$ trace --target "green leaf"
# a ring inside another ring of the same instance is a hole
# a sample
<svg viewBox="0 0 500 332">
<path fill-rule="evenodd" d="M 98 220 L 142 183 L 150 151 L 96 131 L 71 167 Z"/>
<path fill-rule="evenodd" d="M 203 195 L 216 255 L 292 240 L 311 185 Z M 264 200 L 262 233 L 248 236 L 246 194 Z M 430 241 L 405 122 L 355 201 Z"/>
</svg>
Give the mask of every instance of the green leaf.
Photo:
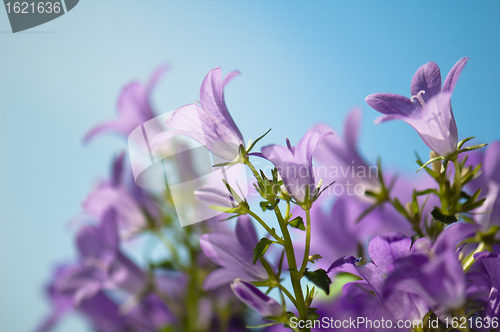
<svg viewBox="0 0 500 332">
<path fill-rule="evenodd" d="M 263 257 L 269 247 L 272 243 L 275 243 L 273 241 L 267 238 L 262 238 L 257 244 L 254 249 L 253 252 L 253 264 L 255 265 L 256 263 L 259 258 Z"/>
<path fill-rule="evenodd" d="M 438 220 L 439 221 L 444 224 L 451 224 L 458 221 L 459 220 L 455 217 L 457 216 L 452 216 L 446 215 L 441 212 L 439 208 L 435 207 L 433 211 L 431 213 L 434 219 Z"/>
<path fill-rule="evenodd" d="M 304 276 L 310 281 L 325 292 L 328 296 L 330 292 L 330 286 L 332 282 L 328 275 L 326 271 L 322 269 L 318 269 L 318 270 L 311 272 L 307 270 L 305 271 Z"/>
<path fill-rule="evenodd" d="M 315 308 L 308 308 L 308 318 L 311 320 L 317 320 L 321 317 L 320 316 L 316 311 L 319 309 Z"/>
<path fill-rule="evenodd" d="M 420 196 L 427 195 L 433 193 L 437 195 L 438 195 L 438 193 L 436 189 L 431 189 L 433 188 L 429 189 L 428 189 L 421 191 L 416 192 L 415 196 Z"/>
<path fill-rule="evenodd" d="M 150 263 L 150 267 L 154 269 L 170 270 L 174 270 L 175 269 L 172 263 L 172 262 L 166 260 L 164 261 L 157 262 L 153 263 Z"/>
<path fill-rule="evenodd" d="M 306 230 L 302 217 L 298 216 L 289 222 L 289 224 L 290 226 L 301 230 L 304 231 Z"/>
<path fill-rule="evenodd" d="M 477 201 L 471 204 L 464 204 L 461 209 L 462 212 L 467 212 L 473 210 L 478 207 L 482 205 L 486 199 L 487 198 L 483 198 L 483 199 Z"/>
</svg>

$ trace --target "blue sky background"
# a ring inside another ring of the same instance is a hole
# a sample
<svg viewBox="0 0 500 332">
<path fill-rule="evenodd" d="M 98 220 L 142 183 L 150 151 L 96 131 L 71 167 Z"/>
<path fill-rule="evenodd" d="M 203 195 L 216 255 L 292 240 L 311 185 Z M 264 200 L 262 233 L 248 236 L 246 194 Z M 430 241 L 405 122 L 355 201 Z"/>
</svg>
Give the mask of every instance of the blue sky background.
<svg viewBox="0 0 500 332">
<path fill-rule="evenodd" d="M 18 34 L 11 34 L 6 12 L 0 9 L 0 175 L 0 331 L 23 332 L 31 330 L 49 309 L 42 295 L 42 285 L 48 280 L 53 264 L 74 256 L 71 232 L 64 225 L 80 211 L 80 204 L 95 181 L 107 175 L 111 156 L 126 145 L 115 137 L 106 137 L 83 146 L 80 138 L 95 124 L 114 115 L 116 99 L 121 87 L 132 79 L 146 80 L 157 65 L 167 62 L 173 67 L 155 92 L 154 99 L 158 114 L 197 100 L 201 81 L 208 70 L 220 65 L 225 73 L 237 68 L 243 73 L 226 90 L 228 107 L 246 139 L 258 137 L 269 128 L 273 128 L 265 143 L 283 143 L 287 136 L 295 143 L 309 127 L 321 120 L 340 130 L 346 113 L 353 106 L 361 106 L 364 114 L 361 149 L 372 163 L 380 155 L 384 163 L 409 172 L 416 169 L 413 150 L 426 157 L 428 150 L 410 126 L 397 122 L 376 126 L 372 123 L 378 114 L 363 102 L 366 95 L 377 92 L 390 92 L 408 95 L 412 76 L 419 66 L 429 61 L 437 61 L 445 75 L 459 58 L 469 55 L 469 61 L 454 92 L 453 104 L 460 137 L 476 136 L 476 144 L 500 138 L 498 96 L 500 89 L 500 2 L 496 1 L 308 1 L 166 1 L 82 0 L 71 12 L 49 23 Z M 57 331 L 87 331 L 82 323 L 75 318 L 64 321 Z"/>
</svg>

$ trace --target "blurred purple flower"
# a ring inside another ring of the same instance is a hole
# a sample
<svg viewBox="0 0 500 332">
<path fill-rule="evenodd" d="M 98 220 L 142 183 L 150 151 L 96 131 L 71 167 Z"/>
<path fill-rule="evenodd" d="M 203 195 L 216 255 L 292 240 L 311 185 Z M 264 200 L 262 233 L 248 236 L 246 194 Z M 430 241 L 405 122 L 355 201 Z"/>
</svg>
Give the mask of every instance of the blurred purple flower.
<svg viewBox="0 0 500 332">
<path fill-rule="evenodd" d="M 217 67 L 209 72 L 203 81 L 200 91 L 200 101 L 201 107 L 195 103 L 186 105 L 175 110 L 171 118 L 167 119 L 166 125 L 174 129 L 174 130 L 163 132 L 155 137 L 152 145 L 155 146 L 164 142 L 177 135 L 184 135 L 192 138 L 208 148 L 214 154 L 226 160 L 231 161 L 235 159 L 238 155 L 238 150 L 240 145 L 244 145 L 243 137 L 227 109 L 224 98 L 224 87 L 235 77 L 240 73 L 237 71 L 231 71 L 223 80 L 221 68 Z"/>
<path fill-rule="evenodd" d="M 230 283 L 236 278 L 240 278 L 249 281 L 264 281 L 268 279 L 268 275 L 260 261 L 257 261 L 255 265 L 252 264 L 253 250 L 258 241 L 257 235 L 255 229 L 249 216 L 244 215 L 239 217 L 234 234 L 224 233 L 215 233 L 205 234 L 200 237 L 200 242 L 201 248 L 207 257 L 221 268 L 214 271 L 207 276 L 204 283 L 205 290 L 211 290 Z"/>
<path fill-rule="evenodd" d="M 103 218 L 104 214 L 110 209 L 115 209 L 119 226 L 120 232 L 125 239 L 129 238 L 135 234 L 148 227 L 148 218 L 152 221 L 157 220 L 159 215 L 159 211 L 149 193 L 138 187 L 133 180 L 131 172 L 125 172 L 124 167 L 124 162 L 125 154 L 121 153 L 114 161 L 111 180 L 101 182 L 87 197 L 83 204 L 83 209 L 85 213 L 99 220 Z M 127 177 L 130 181 L 127 184 Z"/>
<path fill-rule="evenodd" d="M 281 305 L 273 299 L 266 295 L 253 285 L 240 279 L 236 279 L 232 282 L 231 287 L 236 296 L 244 303 L 250 307 L 255 310 L 264 317 L 280 317 L 283 313 L 283 309 Z"/>
<path fill-rule="evenodd" d="M 98 292 L 91 297 L 82 301 L 78 307 L 74 307 L 73 293 L 60 290 L 57 286 L 62 278 L 63 280 L 68 274 L 72 274 L 75 269 L 79 269 L 79 266 L 69 264 L 58 267 L 55 272 L 52 282 L 47 288 L 47 294 L 52 304 L 53 309 L 52 313 L 37 326 L 36 332 L 47 332 L 53 330 L 64 315 L 74 310 L 80 313 L 89 320 L 96 330 L 104 332 L 118 332 L 126 330 L 129 327 L 124 316 L 120 314 L 118 305 L 111 300 L 102 292 Z"/>
<path fill-rule="evenodd" d="M 368 240 L 374 236 L 392 233 L 401 233 L 409 236 L 414 235 L 410 223 L 390 206 L 380 206 L 374 209 L 362 220 L 358 220 L 361 213 L 370 207 L 369 203 L 364 202 L 353 196 L 344 195 L 337 198 L 333 205 L 326 199 L 321 198 L 311 207 L 311 218 L 314 222 L 311 235 L 312 239 L 310 253 L 320 253 L 322 257 L 315 265 L 319 268 L 327 269 L 330 263 L 340 257 L 361 255 L 358 248 L 367 246 Z M 303 232 L 296 234 L 300 239 L 295 246 L 297 253 L 297 257 L 301 257 L 304 249 Z M 305 214 L 301 208 L 294 208 L 293 215 L 305 218 Z M 330 207 L 326 210 L 326 206 Z"/>
<path fill-rule="evenodd" d="M 376 167 L 368 166 L 360 155 L 357 147 L 359 135 L 361 118 L 361 109 L 354 109 L 349 112 L 344 124 L 344 138 L 336 134 L 333 129 L 324 124 L 319 124 L 313 127 L 323 132 L 332 132 L 335 134 L 325 138 L 317 147 L 313 154 L 314 158 L 322 165 L 316 168 L 315 175 L 328 183 L 336 181 L 336 185 L 344 185 L 348 183 L 353 184 L 353 189 L 358 184 L 363 185 L 365 189 L 377 191 L 379 184 L 377 178 L 378 175 Z"/>
<path fill-rule="evenodd" d="M 475 260 L 480 264 L 484 271 L 482 275 L 487 277 L 489 282 L 489 294 L 487 300 L 487 304 L 485 312 L 485 316 L 490 318 L 500 318 L 500 255 L 494 253 L 486 252 L 475 253 L 474 256 Z"/>
<path fill-rule="evenodd" d="M 441 89 L 441 76 L 439 68 L 434 62 L 430 62 L 420 67 L 413 77 L 411 87 L 411 99 L 396 94 L 386 93 L 373 94 L 366 97 L 366 101 L 372 108 L 386 115 L 377 119 L 375 123 L 381 123 L 389 120 L 398 119 L 406 122 L 414 128 L 428 147 L 443 156 L 447 156 L 456 151 L 458 142 L 458 133 L 457 128 L 451 107 L 451 95 L 461 73 L 469 58 L 462 58 L 456 63 L 447 76 Z"/>
<path fill-rule="evenodd" d="M 478 188 L 482 189 L 481 193 L 486 199 L 483 205 L 474 211 L 477 213 L 475 217 L 479 224 L 486 230 L 493 226 L 500 226 L 500 141 L 493 141 L 488 147 L 481 161 L 477 161 L 474 167 L 482 161 L 483 167 L 483 171 L 479 178 L 473 181 L 479 182 L 477 183 L 472 183 L 474 192 Z"/>
<path fill-rule="evenodd" d="M 445 316 L 451 311 L 459 308 L 464 305 L 466 298 L 466 281 L 462 266 L 458 258 L 457 246 L 464 240 L 474 235 L 477 228 L 473 224 L 456 223 L 447 227 L 438 237 L 433 245 L 427 238 L 421 238 L 414 243 L 411 254 L 395 260 L 392 271 L 388 276 L 384 285 L 384 295 L 388 296 L 396 290 L 419 295 L 431 309 L 439 316 Z"/>
<path fill-rule="evenodd" d="M 161 66 L 155 70 L 148 83 L 144 85 L 136 81 L 131 82 L 126 86 L 122 90 L 119 98 L 117 107 L 118 111 L 118 117 L 103 123 L 91 129 L 84 137 L 84 142 L 88 142 L 99 135 L 110 132 L 117 133 L 126 137 L 137 127 L 149 120 L 156 117 L 150 104 L 150 96 L 157 83 L 167 69 L 167 66 Z"/>
<path fill-rule="evenodd" d="M 393 289 L 385 294 L 386 281 L 394 263 L 399 259 L 409 255 L 412 243 L 412 239 L 395 233 L 390 235 L 378 236 L 371 239 L 369 244 L 368 251 L 373 262 L 362 266 L 356 266 L 357 260 L 352 256 L 343 257 L 334 262 L 327 271 L 335 270 L 354 274 L 365 280 L 369 284 L 380 301 L 388 310 L 395 319 L 402 320 L 417 320 L 422 319 L 428 311 L 428 308 L 424 301 L 421 297 L 410 292 Z"/>
<path fill-rule="evenodd" d="M 264 146 L 261 150 L 263 157 L 272 162 L 276 167 L 284 183 L 285 190 L 300 204 L 313 201 L 316 193 L 316 188 L 317 184 L 314 175 L 312 164 L 312 157 L 315 150 L 319 143 L 327 136 L 334 133 L 328 132 L 323 128 L 319 128 L 313 127 L 306 133 L 298 143 L 296 147 L 292 147 L 289 140 L 287 139 L 287 146 L 273 145 Z"/>
<path fill-rule="evenodd" d="M 144 273 L 131 261 L 119 251 L 119 239 L 116 220 L 117 216 L 115 211 L 111 208 L 104 216 L 99 225 L 95 226 L 85 226 L 78 232 L 76 241 L 79 252 L 81 256 L 81 264 L 63 277 L 59 278 L 58 282 L 56 286 L 63 292 L 69 292 L 74 293 L 74 299 L 76 304 L 80 303 L 85 299 L 90 298 L 103 289 L 113 289 L 120 288 L 131 294 L 135 294 L 142 290 L 146 285 L 146 279 Z"/>
</svg>

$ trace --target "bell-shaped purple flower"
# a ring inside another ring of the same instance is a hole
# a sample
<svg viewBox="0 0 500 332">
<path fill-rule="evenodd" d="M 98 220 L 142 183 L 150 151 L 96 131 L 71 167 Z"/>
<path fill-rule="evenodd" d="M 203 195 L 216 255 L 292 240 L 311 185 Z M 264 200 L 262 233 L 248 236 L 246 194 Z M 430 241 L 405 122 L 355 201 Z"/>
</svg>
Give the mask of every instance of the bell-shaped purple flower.
<svg viewBox="0 0 500 332">
<path fill-rule="evenodd" d="M 423 298 L 428 306 L 439 316 L 445 317 L 449 312 L 459 308 L 464 305 L 466 298 L 466 280 L 461 263 L 459 261 L 457 248 L 460 242 L 474 235 L 477 228 L 473 224 L 455 223 L 444 230 L 433 245 L 427 238 L 418 239 L 413 245 L 411 254 L 396 260 L 393 265 L 393 270 L 389 275 L 384 285 L 384 296 L 390 294 L 395 290 L 416 294 Z"/>
<path fill-rule="evenodd" d="M 488 147 L 482 159 L 475 164 L 474 167 L 482 161 L 483 167 L 483 171 L 479 178 L 474 180 L 476 183 L 472 183 L 474 191 L 481 187 L 481 193 L 486 199 L 483 205 L 476 210 L 477 213 L 475 218 L 480 225 L 486 230 L 493 226 L 500 226 L 500 141 L 493 141 Z"/>
<path fill-rule="evenodd" d="M 141 84 L 140 82 L 134 81 L 125 86 L 121 92 L 117 106 L 119 116 L 115 119 L 107 121 L 91 129 L 85 136 L 83 140 L 87 142 L 99 135 L 106 133 L 115 133 L 127 137 L 136 127 L 141 125 L 151 119 L 155 117 L 150 101 L 150 96 L 156 85 L 167 69 L 167 66 L 160 66 L 153 74 L 147 84 Z"/>
<path fill-rule="evenodd" d="M 362 266 L 356 266 L 357 260 L 351 256 L 340 258 L 331 265 L 328 271 L 335 270 L 354 274 L 365 280 L 371 287 L 381 302 L 396 319 L 404 319 L 417 320 L 422 319 L 429 309 L 421 297 L 410 292 L 398 290 L 394 290 L 389 294 L 384 294 L 384 288 L 386 283 L 386 279 L 390 272 L 395 261 L 410 254 L 412 239 L 398 234 L 391 234 L 383 236 L 378 236 L 371 239 L 369 243 L 368 251 L 373 262 Z"/>
<path fill-rule="evenodd" d="M 354 109 L 349 112 L 344 124 L 344 138 L 336 134 L 334 130 L 324 124 L 318 124 L 314 127 L 325 132 L 331 131 L 335 134 L 327 137 L 319 144 L 315 151 L 313 156 L 321 165 L 316 168 L 315 172 L 316 176 L 322 178 L 328 183 L 335 181 L 337 185 L 352 185 L 353 189 L 356 185 L 361 185 L 363 188 L 374 191 L 378 191 L 379 183 L 376 176 L 378 176 L 376 167 L 368 166 L 359 153 L 358 148 L 358 142 L 361 118 L 361 109 Z"/>
<path fill-rule="evenodd" d="M 434 62 L 430 62 L 420 67 L 414 75 L 411 86 L 411 99 L 400 95 L 388 93 L 380 93 L 369 95 L 365 100 L 372 108 L 386 115 L 377 119 L 375 123 L 381 123 L 390 120 L 398 119 L 406 122 L 414 128 L 428 147 L 442 156 L 448 156 L 456 151 L 458 142 L 458 133 L 457 128 L 451 107 L 451 95 L 460 75 L 469 58 L 462 58 L 456 63 L 447 76 L 441 89 L 441 76 L 439 68 Z"/>
<path fill-rule="evenodd" d="M 475 253 L 474 256 L 475 260 L 480 263 L 484 271 L 482 274 L 487 276 L 489 280 L 489 292 L 485 314 L 485 316 L 491 319 L 495 317 L 500 320 L 500 255 L 494 253 L 486 252 Z"/>
<path fill-rule="evenodd" d="M 264 146 L 261 150 L 263 157 L 269 160 L 275 165 L 282 179 L 286 192 L 300 204 L 307 203 L 312 203 L 317 193 L 317 185 L 313 171 L 312 160 L 313 153 L 320 142 L 327 136 L 334 133 L 328 132 L 323 128 L 312 127 L 303 137 L 298 143 L 296 147 L 292 147 L 289 140 L 287 138 L 287 146 L 273 145 Z"/>
<path fill-rule="evenodd" d="M 117 214 L 113 209 L 109 209 L 98 226 L 85 226 L 78 233 L 76 242 L 81 258 L 81 264 L 69 273 L 59 279 L 57 286 L 62 292 L 70 292 L 74 294 L 74 299 L 76 304 L 80 303 L 85 299 L 90 298 L 103 289 L 113 289 L 120 288 L 131 294 L 137 293 L 146 286 L 146 278 L 143 272 L 119 250 L 119 239 L 117 227 Z"/>
<path fill-rule="evenodd" d="M 114 209 L 117 214 L 117 219 L 120 232 L 123 238 L 127 239 L 144 229 L 148 227 L 148 221 L 144 211 L 151 217 L 150 220 L 157 220 L 159 215 L 159 211 L 149 193 L 137 186 L 132 177 L 131 173 L 125 171 L 124 164 L 125 154 L 121 153 L 114 161 L 111 178 L 110 180 L 100 182 L 96 188 L 87 196 L 83 204 L 83 209 L 85 213 L 99 220 L 102 219 L 109 209 Z"/>
<path fill-rule="evenodd" d="M 166 120 L 166 125 L 174 130 L 164 132 L 155 137 L 152 145 L 155 146 L 164 142 L 177 135 L 184 135 L 192 138 L 208 148 L 211 152 L 225 160 L 231 161 L 235 159 L 238 155 L 240 145 L 244 145 L 243 137 L 227 109 L 224 98 L 224 86 L 240 73 L 237 71 L 232 71 L 223 79 L 221 68 L 217 67 L 209 72 L 206 76 L 202 84 L 200 91 L 200 106 L 196 103 L 187 105 L 176 109 L 170 118 Z"/>
<path fill-rule="evenodd" d="M 204 283 L 205 290 L 211 290 L 230 283 L 237 278 L 241 278 L 250 281 L 264 281 L 268 279 L 268 275 L 260 261 L 257 261 L 255 265 L 252 262 L 253 250 L 258 241 L 256 231 L 249 216 L 239 216 L 234 235 L 228 232 L 204 234 L 200 238 L 200 242 L 201 248 L 207 257 L 221 268 L 214 271 L 207 276 Z"/>
<path fill-rule="evenodd" d="M 244 303 L 255 310 L 264 317 L 280 317 L 283 313 L 283 309 L 281 305 L 273 299 L 262 292 L 258 288 L 251 284 L 247 282 L 240 279 L 236 279 L 232 282 L 231 287 L 235 295 Z"/>
</svg>

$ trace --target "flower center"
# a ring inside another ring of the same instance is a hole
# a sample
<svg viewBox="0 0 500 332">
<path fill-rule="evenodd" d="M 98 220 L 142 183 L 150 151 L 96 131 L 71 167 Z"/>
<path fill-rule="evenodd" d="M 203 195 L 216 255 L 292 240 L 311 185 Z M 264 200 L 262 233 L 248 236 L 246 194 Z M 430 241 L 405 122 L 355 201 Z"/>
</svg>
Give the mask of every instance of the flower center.
<svg viewBox="0 0 500 332">
<path fill-rule="evenodd" d="M 418 100 L 420 103 L 422 107 L 426 107 L 426 104 L 422 96 L 425 92 L 426 91 L 422 90 L 418 92 L 417 95 L 415 95 L 411 97 L 411 101 L 414 101 L 414 99 Z"/>
</svg>

